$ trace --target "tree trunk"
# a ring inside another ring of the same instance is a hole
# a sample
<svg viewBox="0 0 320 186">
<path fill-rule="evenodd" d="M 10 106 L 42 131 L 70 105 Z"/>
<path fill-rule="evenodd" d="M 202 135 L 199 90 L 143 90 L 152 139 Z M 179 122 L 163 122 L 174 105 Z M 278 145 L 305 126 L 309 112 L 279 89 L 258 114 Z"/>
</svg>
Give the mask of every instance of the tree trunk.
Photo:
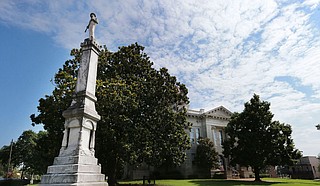
<svg viewBox="0 0 320 186">
<path fill-rule="evenodd" d="M 261 182 L 260 175 L 259 176 L 260 170 L 259 168 L 254 168 L 255 178 L 256 183 L 257 182 Z"/>
<path fill-rule="evenodd" d="M 108 176 L 108 182 L 109 186 L 115 186 L 117 181 L 116 180 L 116 176 L 115 172 L 113 173 L 111 175 L 111 172 Z"/>
<path fill-rule="evenodd" d="M 22 167 L 22 169 L 20 179 L 24 179 L 24 171 Z"/>
<path fill-rule="evenodd" d="M 22 169 L 20 179 L 23 179 L 24 175 L 24 171 L 25 167 L 23 164 L 21 171 Z"/>
<path fill-rule="evenodd" d="M 117 173 L 117 159 L 115 158 L 112 165 L 109 164 L 108 177 L 108 182 L 109 186 L 115 186 L 117 182 L 116 171 Z"/>
</svg>

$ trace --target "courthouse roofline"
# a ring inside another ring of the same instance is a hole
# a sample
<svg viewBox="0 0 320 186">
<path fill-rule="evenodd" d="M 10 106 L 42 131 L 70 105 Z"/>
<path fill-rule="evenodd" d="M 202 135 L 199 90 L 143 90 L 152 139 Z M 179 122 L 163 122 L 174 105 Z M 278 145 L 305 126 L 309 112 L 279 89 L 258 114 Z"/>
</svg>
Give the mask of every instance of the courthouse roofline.
<svg viewBox="0 0 320 186">
<path fill-rule="evenodd" d="M 217 107 L 208 111 L 204 112 L 204 109 L 196 110 L 188 109 L 186 115 L 190 117 L 200 118 L 204 118 L 204 117 L 217 119 L 224 120 L 230 120 L 230 118 L 233 113 L 223 106 L 218 106 L 220 107 Z M 224 115 L 219 114 L 219 115 L 217 114 L 219 111 L 224 113 Z"/>
</svg>

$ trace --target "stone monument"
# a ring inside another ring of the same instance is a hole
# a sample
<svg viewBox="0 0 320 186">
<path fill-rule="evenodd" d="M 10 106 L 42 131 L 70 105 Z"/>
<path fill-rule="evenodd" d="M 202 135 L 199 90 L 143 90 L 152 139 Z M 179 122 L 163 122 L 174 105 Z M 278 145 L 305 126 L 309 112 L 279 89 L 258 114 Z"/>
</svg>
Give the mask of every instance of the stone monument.
<svg viewBox="0 0 320 186">
<path fill-rule="evenodd" d="M 101 48 L 95 40 L 94 35 L 94 30 L 95 26 L 98 22 L 94 13 L 90 14 L 91 19 L 86 30 L 89 29 L 89 38 L 85 39 L 82 44 L 81 42 L 82 54 L 75 92 L 71 105 L 63 114 L 65 121 L 65 127 L 62 145 L 59 156 L 54 159 L 53 165 L 48 167 L 47 174 L 43 175 L 41 179 L 41 186 L 67 186 L 71 185 L 92 186 L 108 186 L 104 176 L 101 172 L 101 167 L 94 155 L 95 133 L 97 127 L 97 123 L 100 119 L 100 117 L 96 111 L 95 106 L 97 99 L 95 96 L 97 70 L 98 56 Z"/>
</svg>

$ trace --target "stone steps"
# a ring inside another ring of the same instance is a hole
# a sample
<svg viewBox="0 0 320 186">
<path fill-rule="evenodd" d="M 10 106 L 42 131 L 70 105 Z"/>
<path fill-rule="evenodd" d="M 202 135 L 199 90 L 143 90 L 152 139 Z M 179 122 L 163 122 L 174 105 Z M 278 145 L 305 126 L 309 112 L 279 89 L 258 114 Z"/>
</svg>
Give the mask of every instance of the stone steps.
<svg viewBox="0 0 320 186">
<path fill-rule="evenodd" d="M 41 184 L 38 186 L 108 186 L 108 183 L 106 182 L 89 182 L 85 183 L 72 183 L 64 184 L 66 183 L 58 184 Z"/>
<path fill-rule="evenodd" d="M 55 184 L 64 184 L 71 183 L 69 184 L 75 183 L 79 184 L 80 183 L 100 182 L 107 183 L 103 181 L 105 181 L 105 178 L 103 174 L 99 174 L 81 173 L 76 173 L 74 174 L 47 174 L 42 176 L 40 185 L 46 184 L 50 183 L 50 185 Z"/>
</svg>

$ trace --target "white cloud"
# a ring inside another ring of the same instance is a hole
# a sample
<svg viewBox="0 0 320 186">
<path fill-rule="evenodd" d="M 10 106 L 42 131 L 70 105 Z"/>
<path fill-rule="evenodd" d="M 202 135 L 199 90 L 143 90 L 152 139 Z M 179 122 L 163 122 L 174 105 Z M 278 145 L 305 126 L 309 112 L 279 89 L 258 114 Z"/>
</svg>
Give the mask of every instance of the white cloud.
<svg viewBox="0 0 320 186">
<path fill-rule="evenodd" d="M 320 1 L 318 0 L 306 0 L 306 2 L 305 0 L 303 4 L 310 7 L 311 9 L 315 9 L 316 8 L 320 5 Z"/>
<path fill-rule="evenodd" d="M 98 0 L 85 2 L 73 1 L 39 1 L 17 2 L 5 0 L 0 3 L 0 21 L 4 24 L 11 25 L 46 33 L 62 46 L 70 49 L 78 46 L 85 36 L 84 30 L 89 19 L 89 12 L 96 12 L 100 21 L 96 34 L 101 44 L 106 44 L 109 49 L 116 50 L 119 45 L 127 45 L 137 41 L 146 47 L 146 51 L 154 62 L 156 67 L 165 67 L 189 88 L 189 96 L 191 100 L 191 107 L 204 108 L 209 109 L 215 106 L 223 105 L 233 111 L 242 111 L 244 102 L 250 99 L 254 93 L 261 94 L 261 98 L 271 102 L 272 110 L 275 114 L 275 118 L 283 122 L 292 124 L 296 130 L 301 130 L 304 126 L 306 132 L 300 133 L 296 131 L 293 135 L 305 152 L 314 153 L 319 150 L 307 146 L 305 141 L 300 139 L 312 133 L 308 138 L 312 142 L 317 135 L 313 124 L 319 123 L 320 118 L 316 115 L 320 109 L 320 89 L 319 72 L 320 42 L 319 27 L 315 27 L 312 15 L 319 5 L 319 0 L 297 1 L 274 1 L 270 0 L 258 1 L 247 0 L 243 1 L 195 1 L 110 1 Z M 279 76 L 289 76 L 299 80 L 301 86 L 308 86 L 312 88 L 312 95 L 308 96 L 289 82 L 281 82 L 274 79 Z"/>
</svg>

